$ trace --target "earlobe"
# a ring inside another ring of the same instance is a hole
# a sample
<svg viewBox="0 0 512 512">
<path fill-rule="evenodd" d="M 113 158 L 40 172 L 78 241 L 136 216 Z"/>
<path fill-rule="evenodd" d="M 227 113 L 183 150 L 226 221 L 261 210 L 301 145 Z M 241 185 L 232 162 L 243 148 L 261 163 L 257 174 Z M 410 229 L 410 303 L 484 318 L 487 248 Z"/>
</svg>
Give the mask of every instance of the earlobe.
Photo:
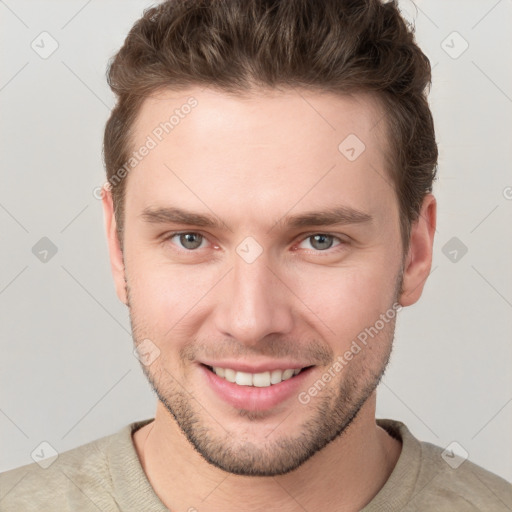
<svg viewBox="0 0 512 512">
<path fill-rule="evenodd" d="M 104 220 L 110 259 L 111 269 L 115 285 L 118 298 L 125 304 L 127 304 L 127 300 L 123 254 L 117 230 L 117 224 L 115 219 L 112 195 L 111 191 L 108 187 L 104 186 L 102 190 L 102 201 L 104 216 Z"/>
<path fill-rule="evenodd" d="M 403 275 L 402 292 L 400 298 L 400 304 L 405 307 L 416 303 L 419 299 L 422 293 L 424 285 L 429 275 L 431 267 L 434 237 L 436 225 L 437 204 L 435 198 L 432 194 L 428 194 L 424 198 L 418 219 L 411 226 L 410 241 L 408 253 L 405 261 L 405 265 Z"/>
</svg>

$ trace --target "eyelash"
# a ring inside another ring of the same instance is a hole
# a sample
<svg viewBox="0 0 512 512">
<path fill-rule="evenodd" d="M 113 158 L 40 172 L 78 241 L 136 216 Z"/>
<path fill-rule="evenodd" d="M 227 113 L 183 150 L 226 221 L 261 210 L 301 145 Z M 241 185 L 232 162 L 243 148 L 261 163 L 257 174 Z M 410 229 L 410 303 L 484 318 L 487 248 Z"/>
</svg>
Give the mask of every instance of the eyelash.
<svg viewBox="0 0 512 512">
<path fill-rule="evenodd" d="M 316 235 L 323 235 L 331 237 L 339 242 L 338 244 L 324 250 L 320 250 L 310 249 L 308 250 L 317 254 L 331 254 L 335 252 L 344 246 L 348 243 L 347 241 L 334 234 L 323 232 L 313 232 L 302 236 L 299 242 L 299 244 L 308 239 Z M 208 240 L 206 236 L 199 232 L 189 231 L 177 231 L 175 232 L 171 232 L 166 234 L 163 240 L 165 242 L 170 242 L 172 238 L 176 236 L 188 234 L 193 234 L 200 235 L 204 240 Z M 178 247 L 179 251 L 187 253 L 191 253 L 198 252 L 200 248 L 196 249 L 187 249 Z"/>
</svg>

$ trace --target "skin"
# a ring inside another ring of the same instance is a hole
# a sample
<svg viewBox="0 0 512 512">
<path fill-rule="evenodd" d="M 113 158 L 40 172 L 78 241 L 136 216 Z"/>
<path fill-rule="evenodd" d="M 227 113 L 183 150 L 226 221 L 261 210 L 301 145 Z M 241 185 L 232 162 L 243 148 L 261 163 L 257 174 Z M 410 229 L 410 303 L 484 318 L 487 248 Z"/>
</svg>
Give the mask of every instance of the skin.
<svg viewBox="0 0 512 512">
<path fill-rule="evenodd" d="M 205 383 L 201 360 L 228 358 L 247 363 L 291 359 L 314 365 L 299 389 L 305 392 L 349 349 L 353 340 L 397 302 L 406 307 L 418 301 L 430 270 L 437 204 L 431 193 L 425 197 L 418 220 L 413 224 L 407 255 L 402 250 L 397 199 L 386 170 L 386 132 L 378 102 L 368 95 L 338 96 L 325 93 L 290 90 L 258 91 L 240 98 L 214 90 L 194 88 L 181 93 L 162 91 L 145 100 L 134 128 L 133 147 L 140 147 L 155 127 L 192 95 L 199 103 L 132 171 L 127 178 L 122 252 L 109 191 L 103 199 L 111 262 L 118 298 L 129 306 L 135 344 L 147 338 L 159 349 L 159 357 L 143 369 L 159 397 L 154 421 L 133 434 L 134 444 L 149 481 L 164 504 L 172 510 L 228 511 L 322 509 L 355 512 L 371 501 L 389 477 L 400 455 L 401 445 L 375 423 L 376 388 L 391 354 L 395 319 L 389 322 L 307 405 L 300 402 L 296 395 L 265 411 L 240 410 L 225 402 Z M 349 207 L 372 216 L 370 221 L 335 225 L 292 228 L 285 224 L 285 216 L 340 206 Z M 214 216 L 223 224 L 214 228 L 164 222 L 148 222 L 142 212 L 171 206 Z M 349 134 L 355 134 L 367 147 L 355 161 L 349 161 L 337 148 Z M 248 235 L 257 241 L 263 252 L 250 264 L 235 251 Z M 174 231 L 200 234 L 198 248 L 190 250 Z M 326 248 L 311 238 L 316 234 L 332 235 Z"/>
</svg>

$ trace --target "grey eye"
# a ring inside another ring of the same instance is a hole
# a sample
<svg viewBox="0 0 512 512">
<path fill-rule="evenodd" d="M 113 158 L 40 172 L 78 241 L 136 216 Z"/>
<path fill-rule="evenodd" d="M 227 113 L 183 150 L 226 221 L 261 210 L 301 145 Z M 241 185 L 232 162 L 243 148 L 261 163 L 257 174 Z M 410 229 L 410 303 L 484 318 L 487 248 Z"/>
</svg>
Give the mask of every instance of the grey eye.
<svg viewBox="0 0 512 512">
<path fill-rule="evenodd" d="M 307 238 L 312 242 L 310 242 L 312 247 L 318 250 L 325 250 L 331 248 L 333 244 L 333 236 L 324 234 L 316 234 Z"/>
<path fill-rule="evenodd" d="M 190 250 L 197 249 L 201 244 L 203 240 L 203 236 L 197 233 L 185 233 L 178 235 L 180 243 L 183 247 Z"/>
</svg>

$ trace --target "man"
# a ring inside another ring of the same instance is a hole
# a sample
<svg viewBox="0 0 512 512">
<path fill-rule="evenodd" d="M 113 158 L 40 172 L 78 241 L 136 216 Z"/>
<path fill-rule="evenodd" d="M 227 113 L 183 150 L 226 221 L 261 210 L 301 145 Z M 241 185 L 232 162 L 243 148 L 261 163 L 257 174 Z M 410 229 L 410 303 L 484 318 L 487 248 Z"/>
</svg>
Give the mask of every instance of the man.
<svg viewBox="0 0 512 512">
<path fill-rule="evenodd" d="M 173 0 L 151 9 L 135 24 L 109 69 L 109 83 L 119 99 L 105 129 L 104 152 L 108 180 L 103 199 L 112 270 L 119 299 L 129 307 L 134 340 L 143 368 L 159 399 L 155 418 L 128 425 L 123 431 L 62 454 L 46 470 L 34 465 L 6 472 L 0 481 L 10 491 L 0 505 L 5 510 L 247 511 L 509 510 L 512 506 L 512 489 L 506 481 L 466 460 L 455 469 L 442 459 L 442 448 L 416 440 L 401 421 L 375 419 L 376 389 L 390 358 L 397 311 L 418 301 L 430 271 L 437 205 L 431 191 L 438 157 L 433 124 L 425 95 L 431 69 L 393 2 L 328 0 L 237 1 Z"/>
</svg>

